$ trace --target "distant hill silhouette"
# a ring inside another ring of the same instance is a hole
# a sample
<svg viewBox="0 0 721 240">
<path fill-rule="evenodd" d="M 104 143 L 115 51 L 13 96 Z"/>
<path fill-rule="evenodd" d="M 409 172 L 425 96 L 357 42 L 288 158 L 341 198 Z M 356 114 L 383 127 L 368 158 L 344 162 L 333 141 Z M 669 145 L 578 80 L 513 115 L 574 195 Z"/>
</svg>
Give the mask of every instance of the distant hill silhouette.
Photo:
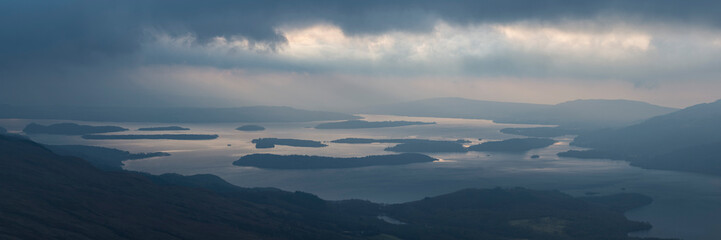
<svg viewBox="0 0 721 240">
<path fill-rule="evenodd" d="M 319 129 L 351 129 L 374 128 L 397 127 L 416 125 L 424 125 L 435 124 L 435 122 L 404 121 L 375 121 L 353 120 L 346 120 L 348 121 L 335 122 L 323 123 L 319 124 L 314 128 Z"/>
<path fill-rule="evenodd" d="M 380 114 L 408 116 L 427 117 L 461 118 L 474 119 L 494 119 L 505 118 L 512 115 L 527 112 L 534 111 L 549 107 L 549 105 L 538 104 L 516 103 L 475 100 L 460 98 L 434 98 L 428 99 L 369 107 L 358 110 L 362 113 Z"/>
<path fill-rule="evenodd" d="M 429 99 L 370 107 L 359 110 L 363 113 L 398 115 L 406 116 L 462 118 L 473 119 L 486 119 L 501 123 L 539 124 L 558 125 L 570 130 L 587 129 L 595 129 L 630 125 L 652 117 L 672 112 L 678 109 L 658 106 L 642 102 L 626 100 L 576 100 L 553 105 L 487 101 L 458 98 L 435 98 Z"/>
<path fill-rule="evenodd" d="M 387 205 L 358 200 L 326 201 L 311 194 L 300 192 L 288 192 L 270 188 L 243 188 L 232 185 L 215 176 L 209 175 L 182 176 L 176 174 L 152 175 L 123 171 L 108 172 L 99 170 L 79 158 L 60 156 L 38 144 L 22 138 L 0 136 L 0 180 L 4 184 L 0 191 L 0 237 L 11 239 L 420 239 L 549 239 L 554 240 L 577 239 L 608 239 L 631 240 L 626 233 L 651 228 L 648 224 L 630 221 L 624 217 L 623 211 L 647 204 L 651 200 L 639 194 L 628 194 L 597 197 L 575 198 L 556 191 L 537 191 L 519 188 L 478 190 L 470 189 L 413 202 Z M 386 216 L 407 223 L 399 225 L 380 220 L 377 216 Z"/>
<path fill-rule="evenodd" d="M 622 100 L 576 100 L 553 105 L 547 108 L 526 112 L 511 115 L 505 118 L 493 119 L 494 121 L 504 123 L 540 124 L 559 125 L 564 128 L 569 129 L 595 129 L 626 126 L 643 121 L 652 117 L 670 113 L 679 109 L 658 106 L 638 101 Z"/>
<path fill-rule="evenodd" d="M 627 160 L 634 165 L 650 168 L 698 172 L 721 175 L 721 144 L 721 100 L 711 103 L 695 105 L 672 113 L 652 118 L 638 124 L 621 128 L 598 131 L 580 135 L 573 141 L 571 145 L 593 148 L 593 152 L 587 153 L 582 157 L 608 157 Z"/>
<path fill-rule="evenodd" d="M 0 134 L 4 134 L 8 132 L 7 131 L 5 128 L 1 127 L 0 128 Z"/>
<path fill-rule="evenodd" d="M 18 106 L 0 105 L 0 118 L 47 119 L 56 119 L 86 121 L 113 122 L 147 122 L 170 123 L 206 123 L 229 122 L 296 122 L 342 120 L 360 119 L 359 117 L 347 114 L 321 111 L 302 110 L 289 107 L 263 106 L 228 108 L 163 108 L 121 107 L 78 107 L 44 106 L 24 107 Z"/>
<path fill-rule="evenodd" d="M 45 134 L 68 135 L 83 135 L 88 134 L 103 133 L 118 132 L 127 131 L 128 129 L 120 127 L 114 126 L 97 126 L 81 125 L 73 123 L 63 123 L 53 124 L 46 126 L 34 123 L 29 123 L 23 130 L 24 133 L 29 134 Z"/>
<path fill-rule="evenodd" d="M 188 128 L 186 128 L 178 126 L 168 126 L 166 127 L 155 127 L 139 128 L 138 131 L 180 131 L 191 130 Z"/>
<path fill-rule="evenodd" d="M 237 128 L 236 129 L 236 130 L 243 131 L 262 131 L 266 129 L 262 126 L 258 125 L 244 125 Z"/>
</svg>

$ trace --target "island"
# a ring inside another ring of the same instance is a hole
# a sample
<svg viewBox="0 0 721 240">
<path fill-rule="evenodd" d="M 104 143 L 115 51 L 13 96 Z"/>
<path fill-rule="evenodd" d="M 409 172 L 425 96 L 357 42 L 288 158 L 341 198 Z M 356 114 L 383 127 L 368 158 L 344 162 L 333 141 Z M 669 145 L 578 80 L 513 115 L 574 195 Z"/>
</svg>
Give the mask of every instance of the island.
<svg viewBox="0 0 721 240">
<path fill-rule="evenodd" d="M 178 126 L 167 126 L 165 127 L 155 127 L 139 128 L 138 131 L 182 131 L 191 130 L 188 128 L 186 128 Z"/>
<path fill-rule="evenodd" d="M 386 165 L 400 165 L 416 163 L 432 162 L 438 160 L 423 154 L 413 153 L 401 153 L 403 154 L 385 155 L 374 155 L 362 157 L 349 157 L 345 158 L 341 157 L 312 156 L 304 155 L 287 155 L 265 154 L 252 154 L 244 156 L 232 164 L 239 166 L 253 167 L 265 169 L 296 169 L 300 170 L 315 169 L 329 169 L 352 168 Z"/>
<path fill-rule="evenodd" d="M 469 151 L 496 152 L 513 152 L 517 153 L 524 152 L 531 150 L 531 149 L 544 148 L 554 144 L 556 141 L 552 139 L 544 138 L 515 138 L 501 141 L 497 141 L 487 142 L 472 146 L 468 147 Z"/>
<path fill-rule="evenodd" d="M 499 131 L 506 134 L 518 135 L 530 137 L 543 137 L 541 138 L 558 137 L 568 135 L 576 135 L 581 134 L 582 130 L 575 129 L 571 129 L 559 127 L 535 127 L 531 128 L 504 128 Z"/>
<path fill-rule="evenodd" d="M 157 134 L 143 135 L 129 134 L 127 135 L 83 135 L 82 137 L 83 139 L 102 140 L 126 140 L 149 139 L 155 139 L 178 140 L 210 140 L 218 138 L 219 136 L 215 134 Z"/>
<path fill-rule="evenodd" d="M 381 139 L 359 138 L 344 138 L 331 141 L 331 142 L 335 143 L 358 144 L 382 143 L 405 143 L 428 142 L 444 142 L 467 143 L 472 142 L 464 139 L 461 139 L 454 141 L 430 140 L 426 139 Z"/>
<path fill-rule="evenodd" d="M 437 124 L 434 122 L 404 121 L 380 121 L 372 122 L 361 120 L 346 120 L 348 121 L 335 122 L 323 123 L 319 124 L 314 128 L 319 129 L 353 129 L 374 128 L 397 127 L 405 126 L 418 125 L 422 125 Z"/>
<path fill-rule="evenodd" d="M 266 129 L 262 126 L 258 125 L 244 125 L 237 128 L 236 129 L 236 130 L 241 131 L 262 131 Z"/>
<path fill-rule="evenodd" d="M 442 141 L 427 140 L 423 141 L 416 141 L 404 143 L 401 143 L 392 147 L 385 148 L 385 151 L 398 152 L 414 152 L 431 153 L 454 152 L 467 152 L 467 150 L 461 143 L 454 141 Z"/>
<path fill-rule="evenodd" d="M 399 143 L 399 144 L 385 149 L 385 151 L 400 152 L 434 153 L 449 152 L 465 152 L 467 151 L 463 144 L 466 143 L 470 143 L 470 141 L 464 139 L 460 139 L 455 141 L 421 139 L 379 139 L 357 138 L 345 138 L 343 139 L 334 140 L 330 142 L 336 143 L 359 144 L 382 143 Z"/>
<path fill-rule="evenodd" d="M 81 135 L 103 133 L 118 132 L 127 131 L 128 129 L 116 126 L 97 126 L 81 125 L 73 123 L 61 123 L 49 125 L 47 126 L 34 123 L 29 123 L 23 130 L 24 133 L 29 134 L 42 134 L 65 135 Z"/>
<path fill-rule="evenodd" d="M 63 156 L 71 156 L 81 158 L 85 160 L 97 168 L 104 170 L 120 171 L 124 165 L 122 162 L 126 160 L 135 160 L 155 157 L 170 156 L 170 153 L 161 152 L 139 153 L 130 153 L 130 152 L 117 149 L 93 146 L 77 145 L 43 145 L 56 154 Z"/>
<path fill-rule="evenodd" d="M 1 127 L 0 128 L 0 134 L 4 134 L 8 132 L 7 131 L 5 128 Z"/>
<path fill-rule="evenodd" d="M 316 148 L 320 147 L 324 147 L 328 146 L 318 141 L 309 140 L 291 139 L 267 138 L 257 138 L 259 139 L 254 139 L 250 142 L 257 144 L 255 147 L 259 149 L 264 148 L 273 148 L 277 145 L 291 146 L 296 147 L 311 147 Z"/>
<path fill-rule="evenodd" d="M 360 144 L 379 143 L 400 143 L 394 146 L 386 148 L 385 151 L 400 152 L 433 153 L 442 153 L 455 152 L 460 153 L 470 151 L 499 152 L 525 152 L 534 149 L 547 147 L 557 142 L 555 140 L 546 138 L 517 138 L 500 141 L 487 142 L 475 145 L 466 148 L 463 144 L 471 142 L 465 139 L 461 139 L 454 141 L 435 140 L 421 139 L 379 139 L 357 138 L 346 138 L 331 141 L 335 143 Z"/>
</svg>

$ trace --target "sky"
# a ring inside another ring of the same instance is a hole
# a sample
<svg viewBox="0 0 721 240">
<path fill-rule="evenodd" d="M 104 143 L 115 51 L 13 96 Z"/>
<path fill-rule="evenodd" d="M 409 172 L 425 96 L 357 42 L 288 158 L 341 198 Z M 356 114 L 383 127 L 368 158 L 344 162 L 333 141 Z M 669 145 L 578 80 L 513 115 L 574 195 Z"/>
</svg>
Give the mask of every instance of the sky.
<svg viewBox="0 0 721 240">
<path fill-rule="evenodd" d="M 721 99 L 721 2 L 660 0 L 614 1 L 529 0 L 505 1 L 342 1 L 308 0 L 282 1 L 95 0 L 19 1 L 0 0 L 0 104 L 29 105 L 136 106 L 189 106 L 222 107 L 258 105 L 279 105 L 313 109 L 333 110 L 437 97 L 459 97 L 483 100 L 553 104 L 576 99 L 632 99 L 673 107 L 682 107 Z"/>
</svg>

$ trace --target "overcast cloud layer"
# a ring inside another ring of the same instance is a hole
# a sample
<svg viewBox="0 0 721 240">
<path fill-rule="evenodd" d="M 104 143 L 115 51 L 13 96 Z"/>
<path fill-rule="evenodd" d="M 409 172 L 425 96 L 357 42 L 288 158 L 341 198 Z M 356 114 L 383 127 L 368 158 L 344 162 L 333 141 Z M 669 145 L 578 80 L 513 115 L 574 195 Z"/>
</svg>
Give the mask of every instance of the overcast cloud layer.
<svg viewBox="0 0 721 240">
<path fill-rule="evenodd" d="M 249 105 L 284 105 L 328 109 L 443 96 L 504 101 L 554 103 L 581 98 L 626 98 L 679 107 L 721 98 L 721 3 L 717 1 L 335 1 L 147 1 L 0 1 L 0 103 L 16 104 L 153 105 L 236 106 Z"/>
</svg>

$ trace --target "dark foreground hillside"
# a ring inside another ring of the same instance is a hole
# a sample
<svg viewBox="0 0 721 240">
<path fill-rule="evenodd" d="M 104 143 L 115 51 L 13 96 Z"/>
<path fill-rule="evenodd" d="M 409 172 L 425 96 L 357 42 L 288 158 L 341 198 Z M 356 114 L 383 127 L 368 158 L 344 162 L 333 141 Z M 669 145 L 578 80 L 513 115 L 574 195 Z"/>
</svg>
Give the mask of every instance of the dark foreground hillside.
<svg viewBox="0 0 721 240">
<path fill-rule="evenodd" d="M 108 172 L 99 170 L 78 158 L 62 157 L 31 141 L 7 136 L 0 137 L 0 239 L 459 239 L 631 239 L 625 236 L 628 231 L 647 229 L 647 224 L 629 221 L 623 216 L 622 211 L 650 203 L 650 198 L 635 194 L 616 195 L 597 198 L 574 198 L 556 191 L 537 191 L 522 189 L 465 190 L 454 193 L 403 204 L 383 205 L 360 200 L 326 201 L 311 194 L 270 189 L 250 189 L 237 187 L 211 175 L 182 176 L 174 174 L 156 176 L 122 171 Z"/>
</svg>

